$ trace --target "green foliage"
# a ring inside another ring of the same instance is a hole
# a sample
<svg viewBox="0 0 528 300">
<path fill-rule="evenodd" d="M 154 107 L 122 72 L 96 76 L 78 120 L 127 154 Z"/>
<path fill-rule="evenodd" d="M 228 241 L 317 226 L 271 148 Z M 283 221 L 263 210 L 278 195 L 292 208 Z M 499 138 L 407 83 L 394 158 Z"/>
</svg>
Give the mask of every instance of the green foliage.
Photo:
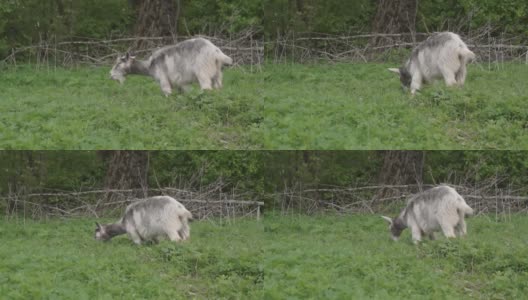
<svg viewBox="0 0 528 300">
<path fill-rule="evenodd" d="M 250 28 L 262 30 L 263 35 L 272 40 L 279 34 L 287 32 L 313 32 L 333 34 L 347 34 L 351 32 L 369 32 L 376 12 L 377 1 L 361 0 L 352 1 L 330 0 L 304 0 L 300 1 L 278 0 L 227 0 L 223 1 L 209 0 L 191 1 L 181 1 L 178 29 L 180 34 L 214 34 L 227 35 L 243 32 Z M 114 36 L 132 35 L 137 13 L 129 0 L 61 0 L 51 1 L 29 0 L 5 0 L 0 3 L 0 58 L 5 57 L 13 48 L 35 44 L 43 40 L 51 42 L 74 38 L 108 38 Z M 504 33 L 517 36 L 519 43 L 525 42 L 528 35 L 528 30 L 525 25 L 528 20 L 528 3 L 524 0 L 485 1 L 477 0 L 425 0 L 419 1 L 417 26 L 418 31 L 428 31 L 451 30 L 462 32 L 490 25 L 493 29 L 493 37 Z"/>
<path fill-rule="evenodd" d="M 523 107 L 527 100 L 527 90 L 522 80 L 516 79 L 528 77 L 527 69 L 521 65 L 508 64 L 497 70 L 489 71 L 478 65 L 470 65 L 467 83 L 463 89 L 449 88 L 441 81 L 425 86 L 420 94 L 414 97 L 402 92 L 398 78 L 386 70 L 389 65 L 374 64 L 290 65 L 268 65 L 264 70 L 269 93 L 265 94 L 264 118 L 260 128 L 264 148 L 269 149 L 460 149 L 523 149 L 527 148 L 526 111 Z"/>
<path fill-rule="evenodd" d="M 170 97 L 164 97 L 157 83 L 146 77 L 130 76 L 122 86 L 109 79 L 108 68 L 48 69 L 36 70 L 28 66 L 16 70 L 0 72 L 2 94 L 0 122 L 0 144 L 5 149 L 191 149 L 260 148 L 261 143 L 256 138 L 255 132 L 262 119 L 263 91 L 260 74 L 252 73 L 244 69 L 225 70 L 225 87 L 219 91 L 201 92 L 197 88 L 185 95 L 175 93 Z"/>
<path fill-rule="evenodd" d="M 6 194 L 10 189 L 16 189 L 16 187 L 24 187 L 27 192 L 39 192 L 46 189 L 65 190 L 76 190 L 80 188 L 87 188 L 100 185 L 105 174 L 102 162 L 96 157 L 96 153 L 91 151 L 72 151 L 67 153 L 59 151 L 0 151 L 0 190 L 0 194 Z"/>
<path fill-rule="evenodd" d="M 159 183 L 165 186 L 180 186 L 180 184 L 191 184 L 190 188 L 198 189 L 203 186 L 206 186 L 220 179 L 230 188 L 236 187 L 237 189 L 248 192 L 254 195 L 261 195 L 264 191 L 265 180 L 263 175 L 265 167 L 265 153 L 258 151 L 159 151 L 153 158 L 151 164 L 152 175 L 150 180 L 153 185 Z"/>
<path fill-rule="evenodd" d="M 271 38 L 275 37 L 278 32 L 312 32 L 336 34 L 346 34 L 350 32 L 369 32 L 371 24 L 376 12 L 377 1 L 347 1 L 331 0 L 327 1 L 315 0 L 292 1 L 282 0 L 267 0 L 265 7 L 265 32 Z M 520 35 L 526 39 L 528 35 L 528 30 L 525 25 L 528 20 L 528 3 L 523 0 L 510 0 L 502 1 L 488 0 L 484 1 L 478 0 L 421 0 L 418 5 L 417 30 L 423 32 L 450 30 L 460 32 L 464 32 L 490 25 L 493 29 L 492 33 L 494 37 L 502 33 Z"/>
<path fill-rule="evenodd" d="M 528 291 L 528 255 L 526 251 L 528 220 L 525 216 L 513 216 L 511 222 L 496 223 L 485 217 L 468 219 L 468 237 L 457 240 L 445 240 L 439 233 L 437 241 L 426 241 L 417 246 L 413 245 L 407 229 L 399 242 L 395 243 L 390 240 L 385 222 L 377 216 L 352 215 L 344 216 L 326 216 L 314 217 L 298 216 L 269 216 L 264 219 L 266 239 L 273 242 L 265 243 L 265 271 L 264 296 L 268 299 L 386 299 L 396 298 L 415 299 L 510 298 L 523 297 Z"/>
<path fill-rule="evenodd" d="M 266 185 L 266 191 L 271 192 L 279 192 L 286 188 L 293 188 L 300 184 L 307 188 L 327 185 L 328 186 L 356 186 L 367 185 L 376 179 L 382 161 L 375 151 L 270 151 L 265 154 L 263 175 Z"/>
<path fill-rule="evenodd" d="M 193 190 L 198 190 L 221 179 L 223 186 L 223 191 L 229 193 L 234 187 L 238 193 L 245 193 L 246 200 L 257 199 L 270 202 L 269 193 L 279 193 L 286 189 L 337 186 L 344 187 L 377 184 L 384 155 L 377 151 L 156 151 L 150 153 L 149 163 L 149 186 L 154 187 L 181 187 Z M 73 190 L 101 188 L 104 182 L 106 171 L 104 163 L 96 151 L 2 151 L 0 157 L 0 195 L 6 195 L 10 189 L 14 190 L 23 189 L 28 192 L 38 192 L 52 190 Z M 424 168 L 424 183 L 478 184 L 491 178 L 499 178 L 498 187 L 505 188 L 528 185 L 528 179 L 524 174 L 528 166 L 528 157 L 524 151 L 427 151 L 425 155 Z M 323 200 L 325 195 L 319 195 Z"/>
<path fill-rule="evenodd" d="M 8 1 L 2 1 L 0 4 L 0 58 L 5 56 L 7 54 L 8 46 L 8 40 L 4 33 L 6 32 L 6 28 L 8 23 L 7 15 L 11 14 L 14 9 L 19 5 L 17 0 L 10 0 Z"/>
<path fill-rule="evenodd" d="M 339 34 L 347 33 L 352 30 L 369 32 L 371 19 L 375 10 L 375 5 L 374 1 L 363 0 L 355 1 L 325 0 L 327 1 L 315 0 L 292 1 L 284 0 L 268 0 L 265 5 L 265 22 L 266 34 L 271 37 L 275 36 L 277 32 L 313 32 Z"/>
<path fill-rule="evenodd" d="M 63 298 L 90 299 L 182 299 L 189 298 L 208 299 L 212 298 L 237 299 L 258 298 L 261 294 L 264 272 L 262 264 L 262 226 L 254 220 L 236 220 L 228 224 L 211 222 L 193 222 L 191 241 L 176 244 L 165 240 L 156 245 L 137 246 L 124 236 L 115 238 L 106 244 L 93 239 L 94 219 L 41 222 L 21 221 L 17 223 L 0 220 L 0 234 L 3 240 L 0 250 L 0 293 L 4 299 L 59 299 Z"/>
<path fill-rule="evenodd" d="M 252 28 L 261 28 L 263 23 L 262 2 L 265 0 L 228 0 L 224 1 L 208 0 L 202 0 L 200 1 L 183 1 L 183 11 L 180 22 L 180 32 L 183 34 L 187 33 L 194 34 L 204 33 L 208 34 L 213 33 L 225 33 L 229 34 L 236 33 Z"/>
<path fill-rule="evenodd" d="M 426 30 L 433 31 L 450 30 L 465 31 L 471 29 L 481 28 L 488 25 L 492 27 L 494 34 L 500 34 L 504 33 L 528 36 L 528 30 L 525 25 L 528 20 L 528 3 L 523 0 L 507 0 L 503 1 L 485 0 L 465 0 L 461 1 L 455 0 L 428 0 L 426 1 L 420 1 L 419 10 L 419 14 L 422 20 L 417 23 L 420 28 L 417 30 Z"/>
<path fill-rule="evenodd" d="M 135 19 L 132 9 L 126 5 L 128 1 L 118 0 L 98 0 L 96 1 L 73 1 L 77 4 L 71 8 L 73 14 L 72 19 L 73 19 L 71 31 L 73 36 L 96 38 L 103 39 L 113 35 L 123 35 L 129 32 Z"/>
<path fill-rule="evenodd" d="M 127 0 L 103 0 L 81 1 L 65 0 L 51 1 L 29 0 L 23 1 L 9 0 L 0 5 L 0 57 L 4 57 L 10 49 L 26 45 L 38 43 L 42 41 L 51 42 L 72 38 L 107 38 L 114 34 L 122 34 L 129 31 L 133 20 L 132 13 Z"/>
<path fill-rule="evenodd" d="M 39 43 L 43 41 L 51 43 L 68 39 L 103 39 L 115 36 L 128 36 L 133 34 L 136 12 L 130 0 L 61 0 L 51 1 L 29 0 L 24 1 L 16 0 L 5 0 L 0 3 L 0 58 L 4 57 L 14 48 Z M 243 31 L 250 27 L 257 28 L 262 27 L 262 0 L 233 0 L 225 1 L 204 0 L 200 1 L 182 1 L 179 29 L 180 33 L 193 35 L 203 33 L 208 34 L 212 33 L 231 34 Z"/>
<path fill-rule="evenodd" d="M 528 179 L 524 175 L 528 166 L 528 157 L 525 151 L 431 151 L 426 154 L 425 173 L 426 177 L 425 182 L 458 182 L 465 177 L 466 181 L 477 183 L 483 180 L 495 177 L 502 180 L 499 184 L 500 187 L 505 187 L 509 184 L 521 186 L 528 184 Z"/>
</svg>

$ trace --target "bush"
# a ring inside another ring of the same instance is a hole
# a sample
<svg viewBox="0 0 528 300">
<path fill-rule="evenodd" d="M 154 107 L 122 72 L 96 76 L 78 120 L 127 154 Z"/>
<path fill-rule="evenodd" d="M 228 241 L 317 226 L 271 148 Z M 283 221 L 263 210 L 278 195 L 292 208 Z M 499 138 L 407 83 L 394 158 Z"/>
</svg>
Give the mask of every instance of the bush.
<svg viewBox="0 0 528 300">
<path fill-rule="evenodd" d="M 0 38 L 0 57 L 4 57 L 11 48 L 34 44 L 40 41 L 61 40 L 71 38 L 105 38 L 117 33 L 122 34 L 129 31 L 132 21 L 132 12 L 129 8 L 127 0 L 103 0 L 81 1 L 68 1 L 64 0 L 52 1 L 28 0 L 24 1 L 16 0 L 8 0 L 0 2 Z"/>
<path fill-rule="evenodd" d="M 422 21 L 417 23 L 419 27 L 418 31 L 462 30 L 465 31 L 483 27 L 489 25 L 493 26 L 495 34 L 505 33 L 519 35 L 528 35 L 528 29 L 525 25 L 528 20 L 528 3 L 524 0 L 506 0 L 502 1 L 486 0 L 464 0 L 460 1 L 456 0 L 431 0 L 427 1 L 421 1 L 419 7 L 419 15 Z"/>
</svg>

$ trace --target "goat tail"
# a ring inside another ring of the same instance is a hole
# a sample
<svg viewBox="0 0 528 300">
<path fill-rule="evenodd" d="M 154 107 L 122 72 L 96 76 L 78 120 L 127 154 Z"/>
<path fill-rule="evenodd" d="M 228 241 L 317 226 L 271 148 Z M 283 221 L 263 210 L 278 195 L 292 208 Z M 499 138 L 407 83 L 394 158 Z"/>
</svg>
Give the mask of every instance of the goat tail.
<svg viewBox="0 0 528 300">
<path fill-rule="evenodd" d="M 459 54 L 461 60 L 466 63 L 470 63 L 474 61 L 476 57 L 475 53 L 474 53 L 466 47 L 464 47 L 460 49 Z"/>
<path fill-rule="evenodd" d="M 233 59 L 230 57 L 226 55 L 220 51 L 217 54 L 217 59 L 221 64 L 222 65 L 232 65 L 233 63 Z"/>
<path fill-rule="evenodd" d="M 461 213 L 466 216 L 470 216 L 473 215 L 474 211 L 462 198 L 460 202 L 459 208 L 458 208 Z"/>
<path fill-rule="evenodd" d="M 192 222 L 193 221 L 193 217 L 191 212 L 187 211 L 186 212 L 186 217 L 189 222 Z"/>
<path fill-rule="evenodd" d="M 187 210 L 185 210 L 182 214 L 178 216 L 180 220 L 181 221 L 185 223 L 194 221 L 193 220 L 193 218 L 192 213 Z"/>
</svg>

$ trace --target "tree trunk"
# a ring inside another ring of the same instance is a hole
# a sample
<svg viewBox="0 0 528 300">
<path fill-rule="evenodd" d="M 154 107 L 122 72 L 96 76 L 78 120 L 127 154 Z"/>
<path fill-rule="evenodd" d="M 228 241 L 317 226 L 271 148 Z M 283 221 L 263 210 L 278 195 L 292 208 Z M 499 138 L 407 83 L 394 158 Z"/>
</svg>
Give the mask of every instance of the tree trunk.
<svg viewBox="0 0 528 300">
<path fill-rule="evenodd" d="M 423 171 L 425 155 L 425 152 L 421 151 L 383 151 L 383 164 L 379 174 L 379 178 L 378 180 L 380 185 L 398 185 L 421 184 L 423 179 Z M 378 194 L 379 198 L 394 196 L 395 190 L 388 188 L 382 188 Z"/>
<path fill-rule="evenodd" d="M 134 193 L 136 197 L 146 197 L 148 190 L 149 153 L 146 151 L 99 151 L 100 155 L 106 163 L 105 189 L 138 189 L 138 193 Z"/>
<path fill-rule="evenodd" d="M 416 26 L 416 17 L 418 4 L 418 0 L 378 0 L 377 12 L 373 20 L 372 29 L 373 33 L 392 34 L 409 33 L 414 34 Z M 393 42 L 393 38 L 383 37 L 374 37 L 371 41 L 371 45 L 381 45 Z"/>
<path fill-rule="evenodd" d="M 136 37 L 167 37 L 166 42 L 168 43 L 176 41 L 178 25 L 178 21 L 181 9 L 181 4 L 180 0 L 130 0 L 131 3 L 136 10 L 137 16 L 137 20 L 135 30 Z M 142 41 L 140 40 L 136 42 L 136 48 L 144 49 L 153 46 L 154 41 Z"/>
</svg>

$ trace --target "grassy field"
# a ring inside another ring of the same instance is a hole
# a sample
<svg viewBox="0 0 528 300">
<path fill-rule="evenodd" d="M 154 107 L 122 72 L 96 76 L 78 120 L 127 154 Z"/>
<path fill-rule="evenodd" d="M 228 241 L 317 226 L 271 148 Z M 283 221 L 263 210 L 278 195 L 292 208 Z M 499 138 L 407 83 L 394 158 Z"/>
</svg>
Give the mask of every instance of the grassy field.
<svg viewBox="0 0 528 300">
<path fill-rule="evenodd" d="M 252 220 L 240 220 L 232 224 L 213 224 L 209 222 L 193 222 L 191 241 L 179 244 L 163 241 L 158 245 L 136 246 L 125 236 L 117 237 L 107 243 L 95 241 L 93 237 L 95 226 L 93 220 L 80 220 L 19 223 L 0 221 L 0 235 L 2 239 L 0 246 L 0 298 L 5 299 L 185 299 L 196 298 L 200 299 L 227 298 L 249 299 L 261 297 L 264 275 L 262 263 L 262 225 Z"/>
<path fill-rule="evenodd" d="M 441 82 L 424 88 L 420 95 L 413 98 L 401 91 L 397 77 L 386 70 L 389 65 L 375 64 L 264 65 L 261 72 L 252 72 L 238 67 L 225 70 L 225 86 L 223 90 L 203 93 L 196 88 L 189 93 L 165 98 L 154 81 L 146 77 L 130 76 L 122 87 L 108 79 L 108 68 L 42 69 L 26 66 L 13 70 L 0 71 L 0 148 L 9 149 L 393 149 L 528 149 L 528 67 L 524 65 L 503 65 L 498 70 L 489 71 L 481 65 L 470 66 L 468 81 L 464 89 L 448 89 Z"/>
<path fill-rule="evenodd" d="M 241 68 L 228 69 L 225 73 L 225 87 L 222 91 L 202 92 L 196 86 L 189 94 L 181 95 L 176 93 L 168 98 L 164 97 L 157 83 L 148 77 L 129 76 L 123 86 L 109 79 L 109 68 L 45 69 L 37 70 L 33 67 L 26 66 L 15 70 L 0 71 L 0 148 L 15 149 L 224 149 L 242 149 L 261 148 L 253 133 L 262 119 L 261 75 Z"/>
<path fill-rule="evenodd" d="M 28 221 L 0 221 L 0 295 L 6 299 L 182 299 L 186 298 L 231 299 L 465 299 L 470 298 L 493 299 L 522 299 L 528 292 L 528 216 L 514 216 L 499 222 L 485 216 L 468 219 L 468 235 L 465 239 L 426 241 L 417 246 L 412 244 L 409 232 L 405 231 L 400 243 L 390 241 L 385 223 L 379 216 L 352 215 L 344 216 L 271 216 L 265 217 L 261 223 L 251 220 L 239 220 L 223 224 L 205 221 L 193 223 L 191 241 L 178 244 L 163 240 L 160 244 L 137 246 L 125 237 L 118 237 L 105 244 L 93 240 L 94 220 L 88 219 L 38 222 Z"/>
<path fill-rule="evenodd" d="M 421 94 L 413 98 L 401 90 L 398 77 L 386 70 L 391 65 L 377 64 L 337 64 L 333 65 L 271 65 L 266 67 L 267 80 L 266 85 L 273 87 L 274 93 L 266 95 L 264 116 L 261 131 L 264 148 L 273 149 L 444 149 L 528 149 L 528 65 L 504 65 L 498 70 L 488 71 L 487 66 L 471 65 L 466 86 L 462 89 L 448 89 L 441 81 L 423 88 Z"/>
<path fill-rule="evenodd" d="M 265 266 L 264 299 L 460 299 L 476 298 L 485 299 L 524 299 L 528 293 L 528 217 L 513 217 L 511 221 L 498 223 L 485 217 L 476 217 L 468 220 L 468 237 L 461 240 L 445 240 L 427 241 L 417 246 L 412 244 L 409 232 L 405 231 L 399 243 L 390 241 L 386 223 L 378 216 L 350 216 L 294 217 L 266 217 L 264 228 L 268 242 L 265 247 Z"/>
</svg>

